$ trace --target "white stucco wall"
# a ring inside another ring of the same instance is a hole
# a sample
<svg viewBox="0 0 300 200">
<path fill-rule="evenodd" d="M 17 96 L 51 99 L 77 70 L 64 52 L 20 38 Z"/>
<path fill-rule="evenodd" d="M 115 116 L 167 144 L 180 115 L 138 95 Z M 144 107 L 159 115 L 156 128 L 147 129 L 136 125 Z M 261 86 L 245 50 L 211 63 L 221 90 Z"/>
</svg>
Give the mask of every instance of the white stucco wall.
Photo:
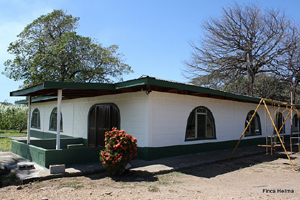
<svg viewBox="0 0 300 200">
<path fill-rule="evenodd" d="M 88 114 L 91 107 L 96 104 L 107 103 L 112 103 L 116 104 L 120 111 L 121 123 L 121 128 L 138 139 L 138 147 L 157 147 L 177 145 L 185 145 L 209 142 L 216 142 L 232 140 L 238 140 L 245 128 L 245 121 L 248 111 L 256 109 L 257 104 L 253 103 L 245 103 L 234 101 L 184 95 L 165 93 L 153 91 L 148 95 L 143 91 L 138 92 L 110 95 L 95 97 L 66 100 L 62 100 L 63 132 L 60 134 L 76 137 L 88 138 Z M 211 110 L 215 120 L 216 132 L 217 139 L 211 140 L 203 140 L 185 141 L 186 124 L 191 111 L 197 106 L 204 106 Z M 57 133 L 54 131 L 49 131 L 50 114 L 57 105 L 55 101 L 40 103 L 33 103 L 32 107 L 32 111 L 36 108 L 40 109 L 41 125 L 41 129 L 32 129 L 44 132 Z M 265 116 L 264 107 L 262 104 L 258 112 L 261 120 L 262 131 L 262 137 L 266 135 L 265 126 Z M 268 135 L 273 134 L 273 127 L 267 115 L 268 129 Z M 290 119 L 286 123 L 286 134 L 290 134 Z M 261 136 L 251 136 L 243 139 L 249 139 Z M 273 112 L 272 106 L 269 106 L 270 111 Z M 283 116 L 286 117 L 287 113 L 286 111 Z M 281 108 L 281 113 L 285 108 Z"/>
<path fill-rule="evenodd" d="M 154 147 L 194 144 L 209 142 L 216 142 L 232 140 L 238 140 L 243 132 L 245 127 L 245 120 L 247 115 L 250 110 L 255 110 L 258 104 L 252 103 L 246 103 L 234 101 L 209 98 L 175 94 L 158 92 L 153 91 L 149 94 L 151 105 L 150 103 L 149 112 L 153 115 L 149 117 L 152 121 L 149 128 L 149 146 Z M 211 110 L 215 120 L 216 132 L 217 139 L 209 140 L 203 140 L 185 141 L 185 134 L 187 121 L 191 111 L 197 106 L 204 106 Z M 264 105 L 262 104 L 258 111 L 261 120 L 262 134 L 263 138 L 266 134 Z M 268 125 L 267 129 L 268 135 L 272 135 L 273 131 L 273 127 L 267 114 L 267 121 Z M 290 134 L 290 120 L 287 120 L 285 127 L 286 134 Z M 242 139 L 250 139 L 262 136 L 249 136 Z M 270 112 L 273 113 L 273 108 L 269 105 Z M 287 117 L 287 112 L 285 112 L 283 117 Z M 285 108 L 281 108 L 280 110 L 282 113 Z"/>
<path fill-rule="evenodd" d="M 112 103 L 116 104 L 120 111 L 121 123 L 121 129 L 124 129 L 127 133 L 132 135 L 138 139 L 138 145 L 142 147 L 147 145 L 148 141 L 148 105 L 147 107 L 148 97 L 145 92 L 140 92 L 128 93 L 122 94 L 110 95 L 95 97 L 74 99 L 70 100 L 63 100 L 62 103 L 63 129 L 62 135 L 69 135 L 69 136 L 86 138 L 87 140 L 88 134 L 88 114 L 91 107 L 96 104 L 107 103 Z M 53 109 L 58 106 L 56 101 L 50 101 L 52 102 L 37 103 L 33 103 L 32 107 L 32 111 L 36 108 L 40 109 L 41 121 L 41 129 L 32 129 L 39 131 L 53 133 L 57 133 L 54 131 L 49 131 L 50 115 Z"/>
</svg>

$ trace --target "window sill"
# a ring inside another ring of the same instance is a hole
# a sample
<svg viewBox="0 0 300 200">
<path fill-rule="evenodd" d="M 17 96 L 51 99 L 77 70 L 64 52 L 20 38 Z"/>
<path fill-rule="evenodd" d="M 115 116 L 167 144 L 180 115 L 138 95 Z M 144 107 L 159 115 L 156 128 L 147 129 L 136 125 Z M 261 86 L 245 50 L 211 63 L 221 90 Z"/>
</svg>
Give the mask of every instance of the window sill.
<svg viewBox="0 0 300 200">
<path fill-rule="evenodd" d="M 57 130 L 52 129 L 48 129 L 50 130 L 48 131 L 57 132 Z M 63 130 L 60 130 L 60 132 L 63 132 Z"/>
<path fill-rule="evenodd" d="M 213 138 L 193 138 L 187 139 L 186 137 L 185 142 L 193 141 L 202 140 L 214 140 L 218 139 L 215 137 Z"/>
<path fill-rule="evenodd" d="M 255 135 L 244 135 L 244 137 L 250 137 L 261 136 L 263 134 L 259 134 Z"/>
<path fill-rule="evenodd" d="M 31 129 L 42 129 L 39 127 L 31 127 Z"/>
</svg>

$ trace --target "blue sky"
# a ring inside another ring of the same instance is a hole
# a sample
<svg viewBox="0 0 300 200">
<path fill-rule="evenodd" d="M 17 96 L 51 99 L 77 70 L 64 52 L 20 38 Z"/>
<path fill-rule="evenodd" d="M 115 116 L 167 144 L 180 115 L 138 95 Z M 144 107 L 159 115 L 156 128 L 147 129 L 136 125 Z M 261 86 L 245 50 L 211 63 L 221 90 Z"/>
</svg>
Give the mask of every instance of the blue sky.
<svg viewBox="0 0 300 200">
<path fill-rule="evenodd" d="M 44 0 L 0 0 L 0 72 L 4 71 L 4 67 L 3 63 L 8 59 L 14 58 L 6 52 L 9 44 L 17 39 L 17 35 L 22 31 L 25 26 L 41 15 L 49 13 L 56 9 L 62 9 L 75 17 L 80 17 L 78 34 L 98 40 L 103 46 L 107 46 L 115 44 L 119 46 L 119 52 L 124 54 L 124 58 L 134 71 L 134 73 L 123 77 L 126 80 L 137 78 L 143 75 L 147 75 L 169 80 L 181 82 L 189 81 L 182 75 L 182 71 L 185 67 L 183 61 L 189 59 L 191 50 L 189 43 L 191 41 L 197 41 L 201 36 L 201 24 L 210 17 L 219 17 L 223 8 L 235 2 L 231 0 L 130 0 Z M 253 2 L 259 5 L 263 8 L 279 8 L 285 11 L 287 15 L 293 17 L 296 21 L 300 21 L 300 16 L 299 11 L 300 5 L 300 1 L 296 0 L 267 0 L 259 1 L 241 0 L 237 2 L 247 3 Z M 13 98 L 9 97 L 9 92 L 18 89 L 22 82 L 16 82 L 8 78 L 4 75 L 0 74 L 0 102 L 7 100 L 12 103 L 23 97 Z"/>
</svg>

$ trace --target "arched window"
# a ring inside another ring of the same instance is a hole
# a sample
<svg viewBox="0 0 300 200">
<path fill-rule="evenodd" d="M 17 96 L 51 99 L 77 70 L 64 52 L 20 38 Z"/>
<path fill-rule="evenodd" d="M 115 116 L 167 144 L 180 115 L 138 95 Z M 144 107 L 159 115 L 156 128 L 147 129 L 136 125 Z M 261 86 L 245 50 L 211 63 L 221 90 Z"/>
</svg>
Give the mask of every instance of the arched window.
<svg viewBox="0 0 300 200">
<path fill-rule="evenodd" d="M 213 116 L 211 112 L 208 108 L 202 106 L 195 108 L 190 114 L 187 123 L 186 131 L 186 135 L 185 139 L 187 140 L 200 139 L 215 139 L 216 137 L 215 122 Z"/>
<path fill-rule="evenodd" d="M 52 111 L 50 117 L 50 119 L 49 130 L 56 131 L 57 131 L 57 107 L 55 107 Z M 63 131 L 63 122 L 62 115 L 61 113 L 60 126 L 60 131 Z"/>
<path fill-rule="evenodd" d="M 40 113 L 39 109 L 35 108 L 32 113 L 31 123 L 31 127 L 33 128 L 37 128 L 40 129 Z"/>
<path fill-rule="evenodd" d="M 249 126 L 245 133 L 246 136 L 259 135 L 261 135 L 261 123 L 260 118 L 258 114 L 259 113 L 256 113 Z M 251 110 L 247 115 L 245 122 L 245 129 L 246 127 L 247 126 L 255 111 L 253 110 Z"/>
<path fill-rule="evenodd" d="M 282 127 L 282 129 L 281 129 L 280 133 L 285 133 L 285 125 L 284 125 L 283 125 L 283 121 L 284 123 L 284 118 L 282 113 L 280 112 L 278 112 L 278 114 L 277 112 L 274 120 L 275 120 L 276 127 L 279 132 L 279 129 Z M 276 134 L 275 128 L 274 130 L 274 134 Z M 282 126 L 282 124 L 283 126 L 283 128 Z"/>
<path fill-rule="evenodd" d="M 299 124 L 300 126 L 299 122 L 299 118 L 297 114 L 296 113 L 293 117 L 292 128 L 292 132 L 300 132 L 300 131 Z"/>
</svg>

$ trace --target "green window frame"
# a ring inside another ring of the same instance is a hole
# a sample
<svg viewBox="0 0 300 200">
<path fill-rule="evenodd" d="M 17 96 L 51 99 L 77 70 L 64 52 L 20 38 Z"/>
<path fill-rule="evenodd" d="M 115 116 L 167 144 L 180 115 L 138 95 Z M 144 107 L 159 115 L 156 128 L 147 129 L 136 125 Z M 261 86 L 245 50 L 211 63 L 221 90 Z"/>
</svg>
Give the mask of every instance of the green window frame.
<svg viewBox="0 0 300 200">
<path fill-rule="evenodd" d="M 216 134 L 215 121 L 212 112 L 207 108 L 203 106 L 199 106 L 199 107 L 194 108 L 190 114 L 188 119 L 187 122 L 185 141 L 197 140 L 208 139 L 216 139 Z"/>
<path fill-rule="evenodd" d="M 281 127 L 284 121 L 284 117 L 282 113 L 281 112 L 277 112 L 274 121 L 275 119 L 275 124 L 278 131 L 279 131 L 279 130 Z M 286 133 L 285 132 L 285 124 L 284 124 L 280 132 L 280 134 Z M 274 134 L 276 134 L 275 127 L 273 133 Z"/>
<path fill-rule="evenodd" d="M 261 126 L 261 122 L 259 114 L 256 111 L 256 113 L 250 124 L 245 133 L 245 136 L 253 136 L 262 135 Z M 245 129 L 248 124 L 255 111 L 253 110 L 252 110 L 248 112 L 245 122 Z"/>
<path fill-rule="evenodd" d="M 40 113 L 39 109 L 35 108 L 32 113 L 31 124 L 31 128 L 35 128 L 40 129 Z"/>
<path fill-rule="evenodd" d="M 57 107 L 55 107 L 52 111 L 50 117 L 49 130 L 53 131 L 57 131 Z M 63 129 L 63 122 L 62 113 L 59 114 L 61 114 L 60 125 L 60 130 L 62 133 Z"/>
</svg>

